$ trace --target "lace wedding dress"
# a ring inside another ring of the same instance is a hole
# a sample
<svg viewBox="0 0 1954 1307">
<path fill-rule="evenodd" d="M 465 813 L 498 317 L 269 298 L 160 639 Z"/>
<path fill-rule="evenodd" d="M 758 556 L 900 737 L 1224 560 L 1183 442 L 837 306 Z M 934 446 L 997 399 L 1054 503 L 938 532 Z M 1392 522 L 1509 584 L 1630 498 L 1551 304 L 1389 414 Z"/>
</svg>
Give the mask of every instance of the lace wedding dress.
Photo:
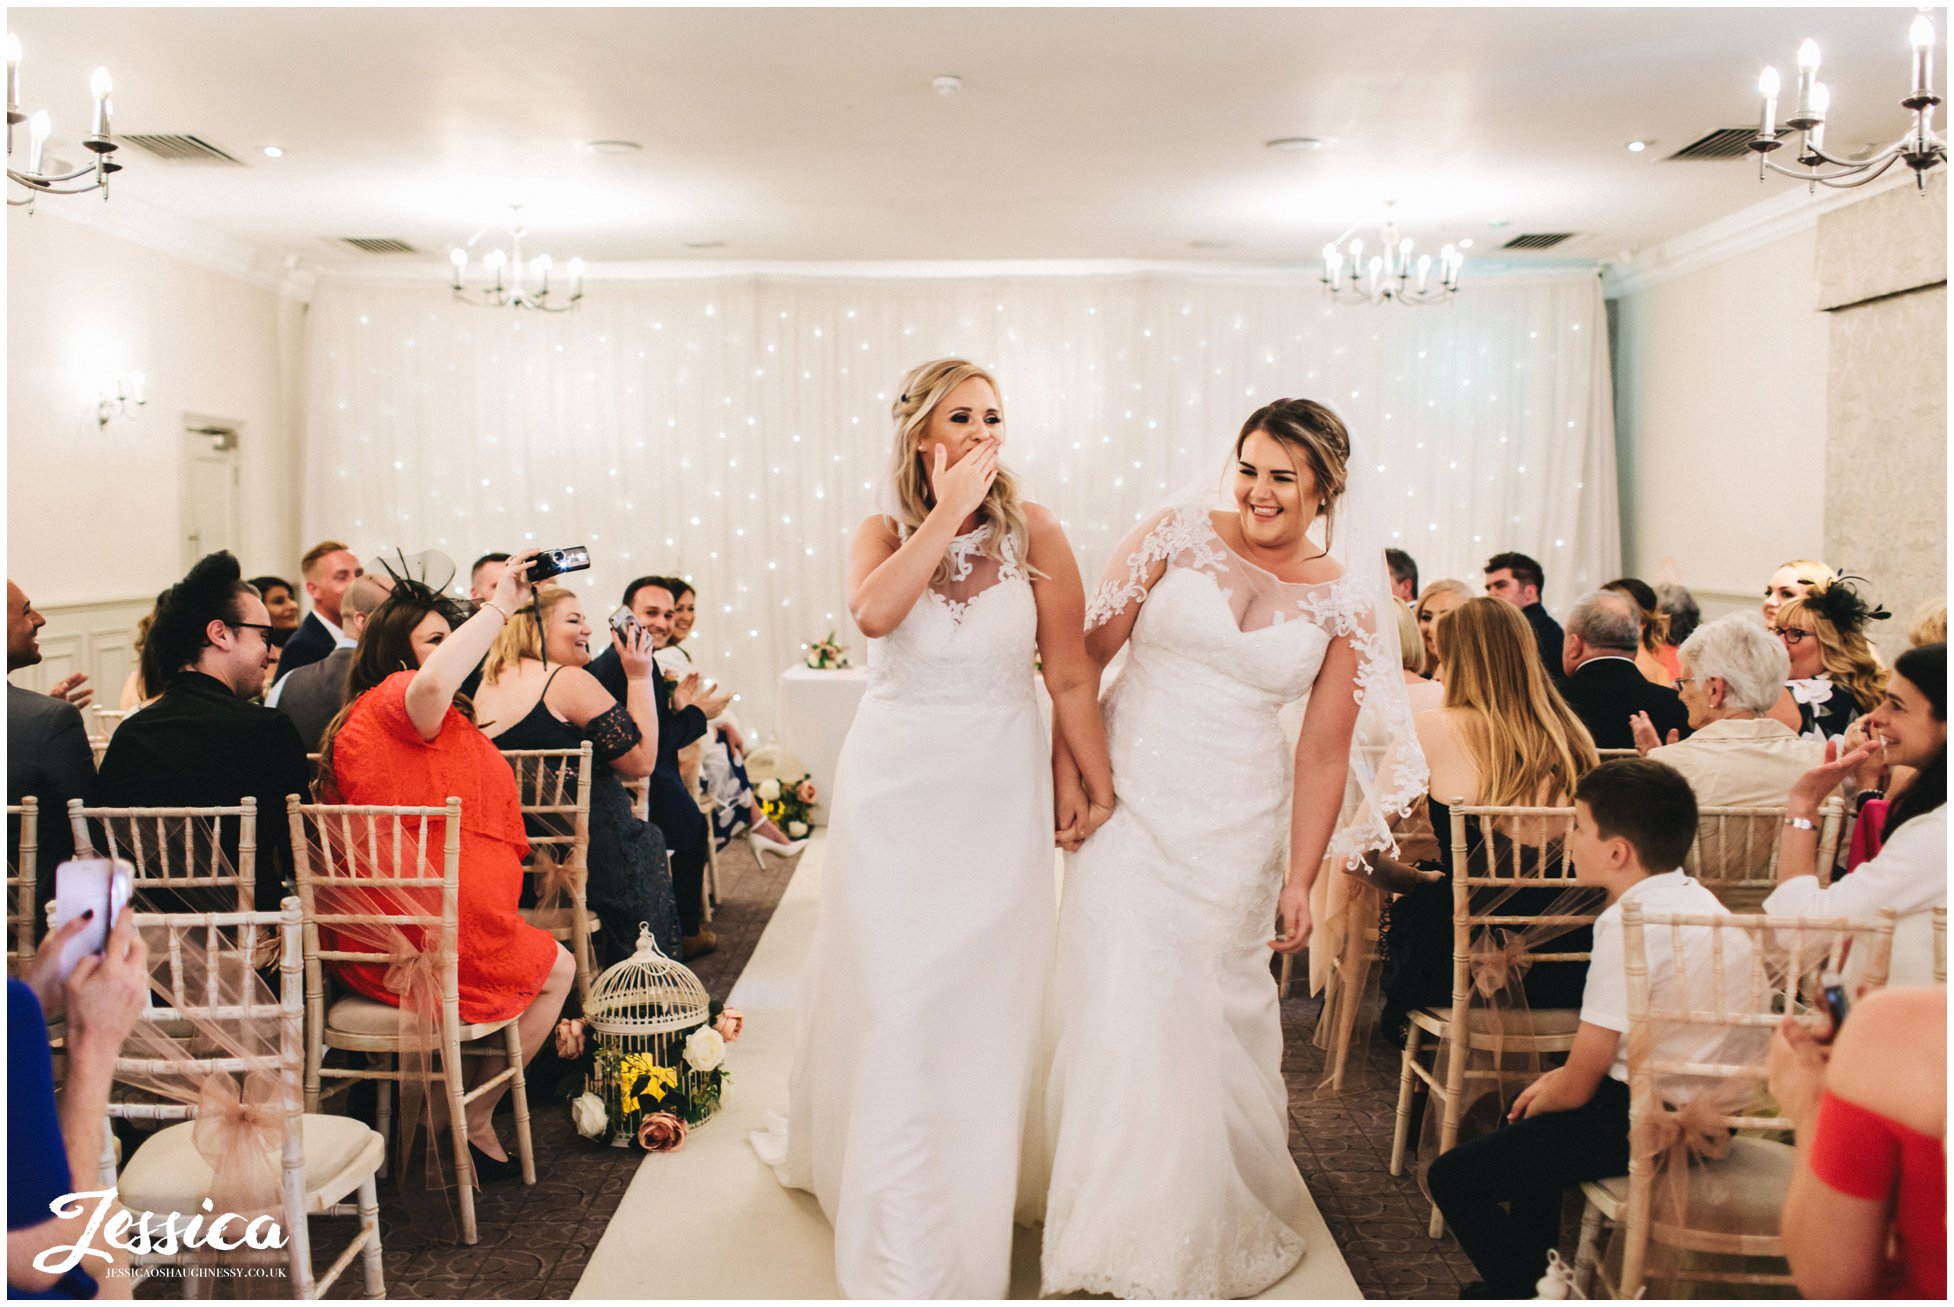
<svg viewBox="0 0 1954 1307">
<path fill-rule="evenodd" d="M 1056 926 L 1049 745 L 1033 688 L 1036 610 L 1029 579 L 1006 540 L 1003 563 L 976 553 L 988 526 L 955 540 L 951 581 L 925 595 L 896 630 L 868 644 L 869 684 L 839 760 L 828 832 L 820 921 L 802 979 L 788 1112 L 751 1140 L 785 1185 L 813 1191 L 835 1228 L 837 1281 L 849 1297 L 1000 1298 L 1008 1291 L 1013 1213 Z"/>
<path fill-rule="evenodd" d="M 1283 1277 L 1305 1252 L 1293 1221 L 1306 1190 L 1287 1149 L 1288 1111 L 1278 994 L 1269 969 L 1278 895 L 1285 875 L 1293 762 L 1277 713 L 1309 692 L 1333 640 L 1350 640 L 1359 655 L 1359 695 L 1398 753 L 1364 776 L 1369 799 L 1349 805 L 1329 851 L 1338 860 L 1389 841 L 1381 820 L 1420 792 L 1423 766 L 1410 735 L 1391 618 L 1377 619 L 1383 584 L 1352 575 L 1323 585 L 1287 584 L 1232 552 L 1219 538 L 1206 504 L 1189 505 L 1142 524 L 1088 607 L 1089 628 L 1140 602 L 1121 674 L 1103 698 L 1118 810 L 1067 864 L 1052 1001 L 1051 1062 L 1043 1125 L 1051 1147 L 1042 1259 L 1043 1293 L 1102 1292 L 1130 1298 L 1251 1296 Z M 1146 578 L 1164 560 L 1165 570 L 1148 592 Z"/>
</svg>

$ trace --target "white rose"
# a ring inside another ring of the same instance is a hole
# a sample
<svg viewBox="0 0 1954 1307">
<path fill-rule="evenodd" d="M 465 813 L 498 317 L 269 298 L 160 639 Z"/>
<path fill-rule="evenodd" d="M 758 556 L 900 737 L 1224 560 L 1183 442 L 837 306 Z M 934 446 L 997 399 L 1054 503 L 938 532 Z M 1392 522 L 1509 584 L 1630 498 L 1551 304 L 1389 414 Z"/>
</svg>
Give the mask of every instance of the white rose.
<svg viewBox="0 0 1954 1307">
<path fill-rule="evenodd" d="M 805 822 L 793 821 L 787 825 L 787 833 L 791 838 L 798 839 L 807 835 L 809 829 Z"/>
<path fill-rule="evenodd" d="M 685 1042 L 683 1053 L 684 1059 L 696 1072 L 709 1073 L 723 1064 L 725 1053 L 725 1041 L 717 1031 L 708 1026 L 702 1026 L 692 1032 Z"/>
<path fill-rule="evenodd" d="M 597 1094 L 586 1092 L 571 1102 L 570 1107 L 573 1124 L 578 1133 L 586 1138 L 597 1139 L 608 1133 L 608 1117 L 603 1100 Z"/>
<path fill-rule="evenodd" d="M 757 788 L 756 793 L 763 802 L 775 802 L 780 799 L 782 792 L 781 783 L 776 779 L 769 779 L 762 782 Z"/>
</svg>

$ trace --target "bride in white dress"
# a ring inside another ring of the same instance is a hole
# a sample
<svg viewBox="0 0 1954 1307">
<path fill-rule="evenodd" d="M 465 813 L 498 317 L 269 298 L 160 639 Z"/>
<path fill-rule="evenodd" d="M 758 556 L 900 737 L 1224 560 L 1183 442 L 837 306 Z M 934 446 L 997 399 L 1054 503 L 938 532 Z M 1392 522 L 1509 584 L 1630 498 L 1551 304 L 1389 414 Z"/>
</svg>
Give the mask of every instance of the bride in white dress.
<svg viewBox="0 0 1954 1307">
<path fill-rule="evenodd" d="M 1332 412 L 1306 400 L 1281 400 L 1253 414 L 1236 442 L 1229 500 L 1207 495 L 1144 521 L 1115 557 L 1089 607 L 1088 653 L 1102 669 L 1124 645 L 1129 657 L 1103 701 L 1120 808 L 1095 835 L 1082 824 L 1060 832 L 1068 847 L 1090 834 L 1067 864 L 1052 1005 L 1051 1068 L 1045 1103 L 1051 1157 L 1042 1254 L 1043 1293 L 1100 1292 L 1135 1298 L 1253 1296 L 1287 1274 L 1305 1251 L 1293 1223 L 1306 1190 L 1287 1148 L 1288 1097 L 1281 1071 L 1282 1028 L 1269 950 L 1294 954 L 1308 942 L 1310 888 L 1327 857 L 1354 865 L 1361 850 L 1391 843 L 1384 819 L 1421 792 L 1424 773 L 1404 697 L 1381 540 L 1359 541 L 1378 521 L 1350 522 L 1348 433 Z M 1055 766 L 1061 826 L 1082 804 L 1062 753 Z M 1300 740 L 1291 756 L 1277 714 L 1307 695 Z M 1359 708 L 1370 741 L 1346 803 Z"/>
<path fill-rule="evenodd" d="M 974 364 L 948 358 L 912 370 L 897 404 L 893 511 L 864 521 L 852 546 L 850 609 L 869 641 L 869 684 L 839 759 L 828 833 L 820 921 L 802 979 L 788 1115 L 751 1139 L 785 1185 L 814 1191 L 835 1229 L 837 1281 L 848 1297 L 1001 1298 L 1007 1291 L 1022 1147 L 1038 1097 L 1034 1078 L 1056 930 L 1050 749 L 1034 691 L 1033 654 L 1040 655 L 1058 732 L 1081 763 L 1085 828 L 1096 828 L 1111 813 L 1112 789 L 1094 668 L 1084 652 L 1084 590 L 1071 548 L 1050 511 L 1018 500 L 1012 477 L 998 466 L 1003 418 L 994 380 Z"/>
</svg>

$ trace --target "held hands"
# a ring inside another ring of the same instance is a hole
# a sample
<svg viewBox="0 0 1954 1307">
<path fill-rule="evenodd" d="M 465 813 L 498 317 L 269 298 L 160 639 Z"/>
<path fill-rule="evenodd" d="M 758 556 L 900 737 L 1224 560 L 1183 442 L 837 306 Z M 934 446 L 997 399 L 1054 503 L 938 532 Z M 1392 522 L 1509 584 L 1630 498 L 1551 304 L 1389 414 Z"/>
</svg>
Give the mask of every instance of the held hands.
<svg viewBox="0 0 1954 1307">
<path fill-rule="evenodd" d="M 55 683 L 48 691 L 49 696 L 68 702 L 78 708 L 88 707 L 93 695 L 93 688 L 88 685 L 88 675 L 83 672 L 76 672 Z"/>
<path fill-rule="evenodd" d="M 656 669 L 652 638 L 648 630 L 634 624 L 625 629 L 629 634 L 612 627 L 612 642 L 628 682 L 650 679 Z"/>
<path fill-rule="evenodd" d="M 1278 906 L 1280 934 L 1267 945 L 1278 954 L 1294 955 L 1301 952 L 1307 945 L 1312 929 L 1308 887 L 1286 880 L 1281 891 Z"/>
<path fill-rule="evenodd" d="M 1639 711 L 1631 715 L 1629 720 L 1634 740 L 1634 746 L 1640 755 L 1645 756 L 1653 749 L 1680 742 L 1680 732 L 1676 728 L 1670 731 L 1666 740 L 1660 738 L 1647 712 Z"/>
<path fill-rule="evenodd" d="M 931 486 L 936 502 L 959 521 L 977 510 L 982 503 L 997 475 L 1000 455 L 1000 442 L 994 437 L 985 436 L 953 467 L 948 466 L 947 448 L 940 443 L 935 446 L 934 459 L 930 475 Z"/>
</svg>

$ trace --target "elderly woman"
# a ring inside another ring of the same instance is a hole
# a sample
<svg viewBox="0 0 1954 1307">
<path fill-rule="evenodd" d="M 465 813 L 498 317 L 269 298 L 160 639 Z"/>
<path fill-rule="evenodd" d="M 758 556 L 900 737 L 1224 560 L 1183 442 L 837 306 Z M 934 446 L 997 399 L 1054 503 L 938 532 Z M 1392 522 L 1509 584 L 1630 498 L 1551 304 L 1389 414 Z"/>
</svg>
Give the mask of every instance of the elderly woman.
<svg viewBox="0 0 1954 1307">
<path fill-rule="evenodd" d="M 1823 759 L 1823 745 L 1805 739 L 1768 715 L 1789 676 L 1790 660 L 1781 641 L 1743 615 L 1733 615 L 1699 626 L 1679 647 L 1677 688 L 1694 734 L 1679 742 L 1675 731 L 1663 742 L 1645 712 L 1631 719 L 1638 751 L 1674 767 L 1689 781 L 1701 807 L 1778 805 L 1800 776 Z"/>
</svg>

